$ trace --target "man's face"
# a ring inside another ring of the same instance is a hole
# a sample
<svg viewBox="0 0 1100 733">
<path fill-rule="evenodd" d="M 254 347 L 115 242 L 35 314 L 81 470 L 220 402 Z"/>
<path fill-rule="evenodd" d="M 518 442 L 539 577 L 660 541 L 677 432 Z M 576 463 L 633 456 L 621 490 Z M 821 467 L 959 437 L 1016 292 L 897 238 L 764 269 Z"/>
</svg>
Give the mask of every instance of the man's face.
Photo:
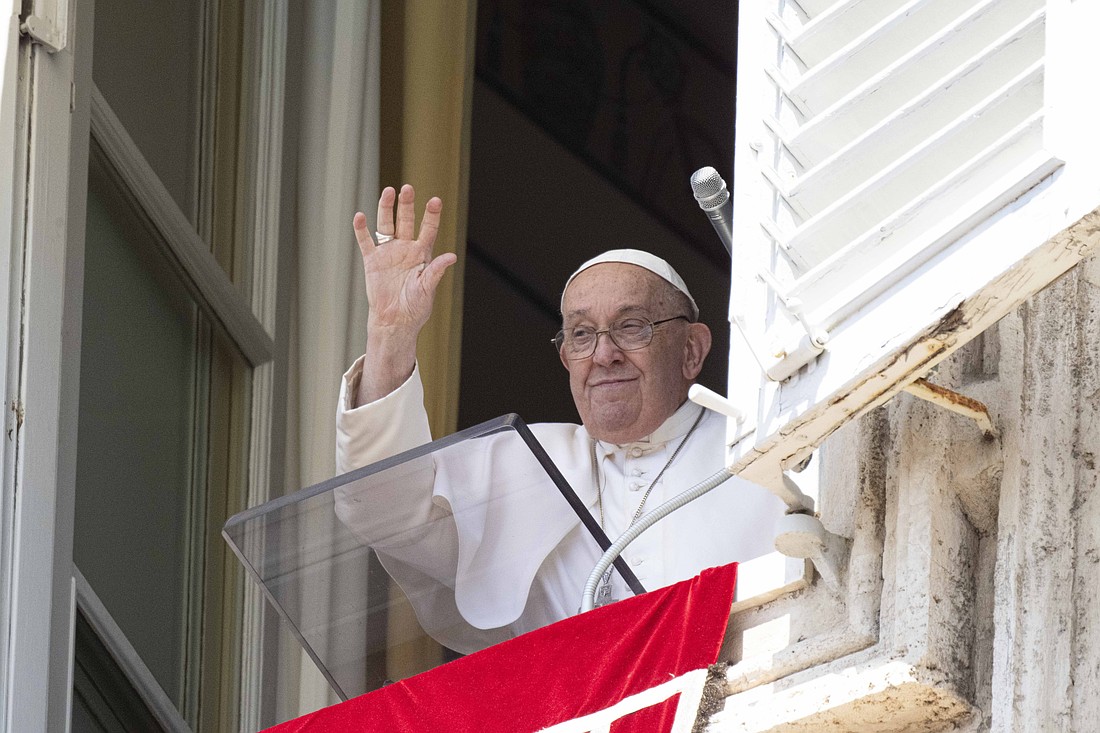
<svg viewBox="0 0 1100 733">
<path fill-rule="evenodd" d="M 589 357 L 572 361 L 562 356 L 562 362 L 569 372 L 571 391 L 582 422 L 593 437 L 615 443 L 626 443 L 648 436 L 684 402 L 692 380 L 697 376 L 710 345 L 710 330 L 703 324 L 674 320 L 656 327 L 651 344 L 639 350 L 622 351 L 606 333 L 599 336 L 595 352 Z M 569 285 L 563 300 L 563 328 L 586 325 L 598 330 L 605 330 L 615 321 L 628 317 L 639 317 L 654 321 L 690 314 L 680 293 L 663 279 L 641 267 L 624 263 L 602 263 L 584 270 Z"/>
</svg>

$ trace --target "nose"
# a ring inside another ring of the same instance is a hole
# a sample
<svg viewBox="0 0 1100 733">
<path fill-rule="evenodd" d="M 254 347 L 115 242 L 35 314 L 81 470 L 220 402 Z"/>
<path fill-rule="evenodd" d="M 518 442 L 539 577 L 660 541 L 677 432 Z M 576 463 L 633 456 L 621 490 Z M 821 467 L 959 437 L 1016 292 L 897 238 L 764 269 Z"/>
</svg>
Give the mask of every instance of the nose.
<svg viewBox="0 0 1100 733">
<path fill-rule="evenodd" d="M 615 363 L 623 358 L 623 352 L 611 337 L 609 331 L 599 331 L 596 335 L 596 343 L 592 358 L 595 363 L 604 366 Z"/>
</svg>

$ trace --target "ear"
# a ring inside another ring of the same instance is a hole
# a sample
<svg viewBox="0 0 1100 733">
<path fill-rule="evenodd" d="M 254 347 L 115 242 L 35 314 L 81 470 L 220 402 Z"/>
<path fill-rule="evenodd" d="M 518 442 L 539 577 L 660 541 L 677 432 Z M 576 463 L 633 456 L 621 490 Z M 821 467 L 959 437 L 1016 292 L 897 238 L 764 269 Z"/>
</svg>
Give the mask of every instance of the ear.
<svg viewBox="0 0 1100 733">
<path fill-rule="evenodd" d="M 684 358 L 682 372 L 685 379 L 689 381 L 694 381 L 700 373 L 703 363 L 711 348 L 712 342 L 712 335 L 709 327 L 705 324 L 697 322 L 688 324 L 688 333 L 684 348 Z"/>
<path fill-rule="evenodd" d="M 569 362 L 564 355 L 563 350 L 558 351 L 560 361 L 564 368 L 569 372 Z"/>
</svg>

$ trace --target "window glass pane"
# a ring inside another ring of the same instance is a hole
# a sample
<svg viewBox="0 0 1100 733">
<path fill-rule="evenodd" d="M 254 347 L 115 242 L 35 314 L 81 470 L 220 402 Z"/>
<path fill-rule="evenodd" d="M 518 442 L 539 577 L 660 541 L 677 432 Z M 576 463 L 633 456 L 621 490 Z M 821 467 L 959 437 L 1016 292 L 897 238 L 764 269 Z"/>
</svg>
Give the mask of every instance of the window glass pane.
<svg viewBox="0 0 1100 733">
<path fill-rule="evenodd" d="M 190 578 L 189 559 L 193 443 L 196 396 L 196 306 L 143 235 L 92 182 L 88 197 L 74 560 L 166 693 L 182 708 Z"/>
<path fill-rule="evenodd" d="M 94 81 L 148 162 L 185 214 L 192 216 L 195 203 L 193 190 L 196 177 L 196 146 L 199 116 L 202 3 L 191 0 L 98 0 L 95 7 Z"/>
</svg>

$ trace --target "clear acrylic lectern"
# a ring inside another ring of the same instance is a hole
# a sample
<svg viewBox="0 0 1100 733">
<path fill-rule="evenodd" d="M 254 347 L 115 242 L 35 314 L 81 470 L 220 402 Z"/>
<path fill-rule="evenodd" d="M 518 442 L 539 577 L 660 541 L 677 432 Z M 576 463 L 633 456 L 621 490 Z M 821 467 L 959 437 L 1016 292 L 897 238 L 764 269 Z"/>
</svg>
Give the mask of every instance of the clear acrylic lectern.
<svg viewBox="0 0 1100 733">
<path fill-rule="evenodd" d="M 550 622 L 554 613 L 576 613 L 587 574 L 610 543 L 588 510 L 595 498 L 578 496 L 519 417 L 510 414 L 237 514 L 227 522 L 222 534 L 337 693 L 343 700 L 439 664 L 457 652 L 468 653 Z M 615 564 L 616 582 L 636 594 L 644 591 L 621 558 Z M 581 566 L 581 573 L 548 572 L 542 565 L 548 547 L 554 548 L 554 562 Z M 447 650 L 428 642 L 425 631 Z"/>
</svg>

